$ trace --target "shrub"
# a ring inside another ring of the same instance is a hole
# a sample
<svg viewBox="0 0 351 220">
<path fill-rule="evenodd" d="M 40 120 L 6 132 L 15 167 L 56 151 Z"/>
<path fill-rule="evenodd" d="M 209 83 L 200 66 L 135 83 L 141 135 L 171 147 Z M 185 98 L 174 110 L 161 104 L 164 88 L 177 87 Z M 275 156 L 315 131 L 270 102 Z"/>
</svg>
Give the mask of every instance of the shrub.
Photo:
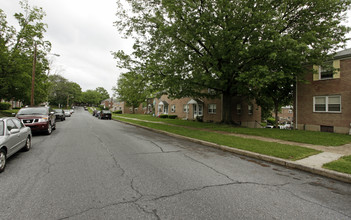
<svg viewBox="0 0 351 220">
<path fill-rule="evenodd" d="M 177 115 L 168 115 L 168 118 L 171 119 L 176 119 L 177 117 Z"/>
<path fill-rule="evenodd" d="M 112 112 L 115 114 L 122 114 L 122 110 L 118 110 L 116 111 Z"/>
<path fill-rule="evenodd" d="M 168 118 L 168 115 L 166 114 L 162 114 L 158 117 L 163 118 Z"/>
<path fill-rule="evenodd" d="M 11 104 L 7 102 L 1 102 L 0 105 L 0 110 L 6 110 L 10 109 Z"/>
<path fill-rule="evenodd" d="M 196 116 L 196 120 L 199 122 L 203 122 L 203 116 Z"/>
<path fill-rule="evenodd" d="M 267 119 L 267 123 L 273 125 L 275 124 L 275 118 L 271 117 L 270 117 L 268 118 Z"/>
</svg>

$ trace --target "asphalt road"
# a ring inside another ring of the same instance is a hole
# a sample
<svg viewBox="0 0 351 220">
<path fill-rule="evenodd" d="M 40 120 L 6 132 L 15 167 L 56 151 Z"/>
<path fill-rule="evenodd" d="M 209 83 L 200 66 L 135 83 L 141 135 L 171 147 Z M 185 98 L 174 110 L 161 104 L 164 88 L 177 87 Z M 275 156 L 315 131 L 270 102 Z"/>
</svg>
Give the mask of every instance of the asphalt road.
<svg viewBox="0 0 351 220">
<path fill-rule="evenodd" d="M 71 117 L 62 122 L 57 122 L 57 129 L 50 135 L 34 135 L 32 143 L 32 149 L 28 152 L 21 152 L 9 159 L 5 172 L 0 175 L 0 219 L 154 219 L 351 219 L 351 185 L 299 171 L 293 170 L 178 139 L 114 121 L 97 119 L 82 109 L 78 109 Z"/>
</svg>

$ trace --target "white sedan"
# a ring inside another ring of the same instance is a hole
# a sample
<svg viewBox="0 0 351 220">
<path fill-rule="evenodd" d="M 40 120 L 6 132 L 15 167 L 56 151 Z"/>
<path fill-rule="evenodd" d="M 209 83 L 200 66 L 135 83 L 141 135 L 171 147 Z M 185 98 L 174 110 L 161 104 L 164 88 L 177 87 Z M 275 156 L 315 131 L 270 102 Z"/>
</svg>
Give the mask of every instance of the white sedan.
<svg viewBox="0 0 351 220">
<path fill-rule="evenodd" d="M 22 149 L 26 151 L 30 150 L 31 146 L 32 134 L 30 128 L 25 126 L 19 119 L 12 117 L 5 118 L 0 118 L 0 173 L 4 171 L 6 166 L 7 159 L 18 151 Z"/>
</svg>

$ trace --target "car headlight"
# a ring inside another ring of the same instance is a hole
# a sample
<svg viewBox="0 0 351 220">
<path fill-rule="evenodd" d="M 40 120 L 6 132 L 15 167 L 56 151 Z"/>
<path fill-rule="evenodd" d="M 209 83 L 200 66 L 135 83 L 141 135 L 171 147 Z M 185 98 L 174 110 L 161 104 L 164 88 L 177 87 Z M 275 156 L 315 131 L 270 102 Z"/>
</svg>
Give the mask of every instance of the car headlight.
<svg viewBox="0 0 351 220">
<path fill-rule="evenodd" d="M 42 118 L 40 118 L 38 122 L 47 122 L 48 120 L 48 118 L 46 117 Z"/>
</svg>

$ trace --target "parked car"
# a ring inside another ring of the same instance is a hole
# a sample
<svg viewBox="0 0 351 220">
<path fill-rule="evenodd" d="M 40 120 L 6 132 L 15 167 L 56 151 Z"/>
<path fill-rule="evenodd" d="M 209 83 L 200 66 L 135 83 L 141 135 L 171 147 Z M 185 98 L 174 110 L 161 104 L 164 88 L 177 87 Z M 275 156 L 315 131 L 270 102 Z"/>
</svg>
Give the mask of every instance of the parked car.
<svg viewBox="0 0 351 220">
<path fill-rule="evenodd" d="M 64 109 L 56 109 L 54 110 L 55 112 L 56 119 L 58 119 L 62 121 L 65 120 L 65 114 L 63 110 Z"/>
<path fill-rule="evenodd" d="M 71 117 L 71 115 L 70 110 L 66 109 L 64 111 L 65 117 Z"/>
<path fill-rule="evenodd" d="M 72 115 L 74 113 L 74 109 L 71 109 L 69 110 Z"/>
<path fill-rule="evenodd" d="M 98 111 L 97 109 L 94 109 L 92 115 L 96 117 L 98 116 L 96 115 Z"/>
<path fill-rule="evenodd" d="M 102 110 L 99 115 L 98 118 L 101 119 L 107 119 L 111 120 L 112 117 L 110 116 L 112 116 L 111 111 L 107 110 Z"/>
<path fill-rule="evenodd" d="M 99 118 L 101 111 L 99 111 L 97 110 L 94 115 L 94 116 Z"/>
<path fill-rule="evenodd" d="M 54 110 L 53 110 L 49 107 L 44 106 L 46 107 L 26 107 L 19 110 L 16 116 L 19 119 L 28 127 L 30 127 L 32 132 L 45 132 L 49 135 L 53 132 L 51 131 L 56 129 L 56 118 Z"/>
<path fill-rule="evenodd" d="M 20 120 L 14 117 L 9 117 L 5 118 L 0 118 L 0 173 L 4 171 L 6 166 L 7 159 L 18 151 L 22 149 L 26 151 L 30 150 L 31 146 L 32 134 L 30 128 L 25 126 Z"/>
</svg>

